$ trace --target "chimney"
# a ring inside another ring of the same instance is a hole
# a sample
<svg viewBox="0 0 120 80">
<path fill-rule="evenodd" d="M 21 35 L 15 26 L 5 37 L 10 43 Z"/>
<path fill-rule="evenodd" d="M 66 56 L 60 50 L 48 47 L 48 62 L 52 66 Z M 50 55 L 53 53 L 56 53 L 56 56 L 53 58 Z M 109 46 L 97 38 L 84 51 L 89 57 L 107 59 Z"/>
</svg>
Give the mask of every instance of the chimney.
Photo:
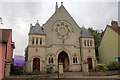
<svg viewBox="0 0 120 80">
<path fill-rule="evenodd" d="M 113 21 L 113 19 L 111 23 L 112 27 L 118 27 L 118 22 L 117 21 Z"/>
</svg>

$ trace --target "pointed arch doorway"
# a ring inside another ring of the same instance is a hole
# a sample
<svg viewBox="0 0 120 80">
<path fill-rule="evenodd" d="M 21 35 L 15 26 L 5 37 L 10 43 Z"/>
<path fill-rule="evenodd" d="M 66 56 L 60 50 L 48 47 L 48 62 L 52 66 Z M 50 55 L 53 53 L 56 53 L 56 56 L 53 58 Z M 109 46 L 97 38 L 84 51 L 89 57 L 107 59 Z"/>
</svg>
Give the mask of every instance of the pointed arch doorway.
<svg viewBox="0 0 120 80">
<path fill-rule="evenodd" d="M 63 51 L 59 53 L 58 58 L 58 63 L 62 62 L 63 64 L 63 71 L 69 71 L 69 59 L 68 54 L 64 51 Z"/>
<path fill-rule="evenodd" d="M 38 70 L 36 71 L 40 71 L 40 59 L 38 58 L 34 58 L 33 61 L 33 71 Z"/>
</svg>

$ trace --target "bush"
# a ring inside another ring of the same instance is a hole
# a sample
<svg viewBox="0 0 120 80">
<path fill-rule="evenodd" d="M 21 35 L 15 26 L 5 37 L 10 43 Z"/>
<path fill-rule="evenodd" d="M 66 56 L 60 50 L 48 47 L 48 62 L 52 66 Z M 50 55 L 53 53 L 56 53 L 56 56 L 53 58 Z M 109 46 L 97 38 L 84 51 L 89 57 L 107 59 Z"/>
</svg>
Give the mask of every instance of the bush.
<svg viewBox="0 0 120 80">
<path fill-rule="evenodd" d="M 46 74 L 52 73 L 52 71 L 53 67 L 47 67 L 46 70 Z"/>
<path fill-rule="evenodd" d="M 11 66 L 11 73 L 9 74 L 14 75 L 20 75 L 24 74 L 25 70 L 24 72 L 23 66 L 13 66 L 13 63 Z"/>
<path fill-rule="evenodd" d="M 94 66 L 94 71 L 109 71 L 108 67 L 104 64 L 96 64 L 98 65 Z"/>
<path fill-rule="evenodd" d="M 110 71 L 111 70 L 120 70 L 120 62 L 112 62 L 108 65 L 107 65 Z"/>
<path fill-rule="evenodd" d="M 39 71 L 35 71 L 31 73 L 27 73 L 27 75 L 38 75 L 43 74 L 43 73 Z"/>
</svg>

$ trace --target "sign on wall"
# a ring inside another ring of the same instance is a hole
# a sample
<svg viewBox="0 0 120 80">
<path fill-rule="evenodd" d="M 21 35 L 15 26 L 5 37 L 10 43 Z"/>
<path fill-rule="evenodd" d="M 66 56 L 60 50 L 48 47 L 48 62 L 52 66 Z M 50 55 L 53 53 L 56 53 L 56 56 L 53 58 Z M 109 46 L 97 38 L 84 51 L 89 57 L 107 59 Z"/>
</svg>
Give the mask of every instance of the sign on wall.
<svg viewBox="0 0 120 80">
<path fill-rule="evenodd" d="M 120 62 L 120 57 L 115 57 L 115 61 Z"/>
<path fill-rule="evenodd" d="M 24 66 L 24 60 L 25 60 L 24 56 L 19 56 L 15 55 L 14 58 L 14 66 Z"/>
</svg>

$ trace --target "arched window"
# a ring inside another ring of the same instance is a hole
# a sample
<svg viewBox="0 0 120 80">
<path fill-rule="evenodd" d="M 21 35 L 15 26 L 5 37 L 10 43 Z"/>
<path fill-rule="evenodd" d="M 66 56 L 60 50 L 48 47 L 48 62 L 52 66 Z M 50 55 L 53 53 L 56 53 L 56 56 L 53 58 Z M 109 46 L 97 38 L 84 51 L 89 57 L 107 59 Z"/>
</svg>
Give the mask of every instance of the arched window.
<svg viewBox="0 0 120 80">
<path fill-rule="evenodd" d="M 90 46 L 92 46 L 92 41 L 90 41 Z"/>
<path fill-rule="evenodd" d="M 40 38 L 40 45 L 42 45 L 42 38 Z"/>
<path fill-rule="evenodd" d="M 89 39 L 87 42 L 87 46 L 89 46 Z"/>
<path fill-rule="evenodd" d="M 86 46 L 86 39 L 84 42 L 84 46 Z"/>
<path fill-rule="evenodd" d="M 32 44 L 34 44 L 34 37 L 32 40 Z"/>
<path fill-rule="evenodd" d="M 77 63 L 77 58 L 75 54 L 73 57 L 73 63 Z"/>
<path fill-rule="evenodd" d="M 49 65 L 50 64 L 52 63 L 53 65 L 53 58 L 51 54 L 48 61 Z"/>
<path fill-rule="evenodd" d="M 38 44 L 38 39 L 36 39 L 36 44 Z"/>
</svg>

